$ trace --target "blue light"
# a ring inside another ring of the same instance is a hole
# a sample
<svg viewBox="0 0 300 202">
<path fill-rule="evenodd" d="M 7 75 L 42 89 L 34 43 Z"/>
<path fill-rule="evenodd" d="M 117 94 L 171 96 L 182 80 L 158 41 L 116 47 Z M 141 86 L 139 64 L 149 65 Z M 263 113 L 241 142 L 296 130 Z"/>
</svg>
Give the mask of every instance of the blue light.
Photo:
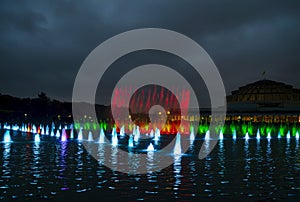
<svg viewBox="0 0 300 202">
<path fill-rule="evenodd" d="M 147 148 L 147 152 L 154 152 L 155 151 L 154 147 L 152 143 L 151 142 Z"/>
<path fill-rule="evenodd" d="M 181 155 L 181 136 L 179 132 L 178 132 L 176 136 L 176 140 L 173 153 L 175 154 L 173 155 Z"/>
<path fill-rule="evenodd" d="M 4 135 L 4 140 L 2 140 L 6 143 L 12 142 L 9 130 L 7 130 Z"/>
</svg>

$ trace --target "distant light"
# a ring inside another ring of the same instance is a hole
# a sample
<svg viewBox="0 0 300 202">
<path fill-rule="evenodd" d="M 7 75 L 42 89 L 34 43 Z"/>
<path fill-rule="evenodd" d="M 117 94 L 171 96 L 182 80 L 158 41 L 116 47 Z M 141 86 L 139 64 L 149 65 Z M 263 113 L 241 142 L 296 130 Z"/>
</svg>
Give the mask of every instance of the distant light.
<svg viewBox="0 0 300 202">
<path fill-rule="evenodd" d="M 147 152 L 154 152 L 155 151 L 154 147 L 152 143 L 151 142 L 147 148 Z"/>
<path fill-rule="evenodd" d="M 94 140 L 93 137 L 92 133 L 93 132 L 89 131 L 88 136 L 88 141 L 93 141 Z"/>
<path fill-rule="evenodd" d="M 250 139 L 248 131 L 245 136 L 246 141 L 247 140 Z"/>
<path fill-rule="evenodd" d="M 256 138 L 259 139 L 260 139 L 260 130 L 258 129 Z"/>
<path fill-rule="evenodd" d="M 223 131 L 221 130 L 220 129 L 219 139 L 222 140 L 224 139 Z"/>
<path fill-rule="evenodd" d="M 271 133 L 269 131 L 267 138 L 270 139 L 271 139 Z"/>
<path fill-rule="evenodd" d="M 233 135 L 233 136 L 234 141 L 237 137 L 236 130 L 234 128 Z"/>
<path fill-rule="evenodd" d="M 159 115 L 163 114 L 161 113 L 163 112 L 158 112 Z"/>
<path fill-rule="evenodd" d="M 178 132 L 176 136 L 176 140 L 175 145 L 173 151 L 174 155 L 181 155 L 181 136 L 179 132 Z"/>
<path fill-rule="evenodd" d="M 39 134 L 35 134 L 34 141 L 36 142 L 40 142 L 40 138 Z"/>
<path fill-rule="evenodd" d="M 27 114 L 25 112 L 24 116 L 27 117 Z"/>
<path fill-rule="evenodd" d="M 286 136 L 287 139 L 290 139 L 291 135 L 290 136 L 290 132 L 289 130 Z"/>
<path fill-rule="evenodd" d="M 210 138 L 210 132 L 211 131 L 207 130 L 205 136 L 205 140 L 209 140 Z"/>
<path fill-rule="evenodd" d="M 7 130 L 4 135 L 4 142 L 7 143 L 12 141 L 11 138 L 9 130 Z"/>
<path fill-rule="evenodd" d="M 170 113 L 170 111 L 167 111 L 168 116 Z"/>
</svg>

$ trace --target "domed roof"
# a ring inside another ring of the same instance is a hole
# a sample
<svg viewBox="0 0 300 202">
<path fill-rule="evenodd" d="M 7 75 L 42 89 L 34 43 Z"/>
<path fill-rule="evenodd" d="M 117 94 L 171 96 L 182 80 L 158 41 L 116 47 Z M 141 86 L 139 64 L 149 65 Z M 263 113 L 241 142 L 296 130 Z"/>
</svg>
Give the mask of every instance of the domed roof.
<svg viewBox="0 0 300 202">
<path fill-rule="evenodd" d="M 241 87 L 237 90 L 232 92 L 232 95 L 227 97 L 227 103 L 251 103 L 268 105 L 272 105 L 272 107 L 276 107 L 283 106 L 287 105 L 287 103 L 300 103 L 300 90 L 294 88 L 290 85 L 287 85 L 283 83 L 270 80 L 261 80 Z"/>
</svg>

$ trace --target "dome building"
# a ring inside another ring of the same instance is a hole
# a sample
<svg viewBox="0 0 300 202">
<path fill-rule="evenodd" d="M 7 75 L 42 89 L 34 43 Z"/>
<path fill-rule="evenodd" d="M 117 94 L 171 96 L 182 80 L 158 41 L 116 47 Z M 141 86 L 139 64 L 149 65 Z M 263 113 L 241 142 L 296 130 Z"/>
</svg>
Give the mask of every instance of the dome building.
<svg viewBox="0 0 300 202">
<path fill-rule="evenodd" d="M 227 119 L 234 120 L 247 120 L 273 122 L 287 121 L 290 122 L 300 121 L 300 89 L 297 89 L 290 85 L 275 81 L 265 79 L 248 84 L 239 88 L 238 90 L 232 91 L 231 95 L 227 96 L 227 106 L 228 108 Z"/>
<path fill-rule="evenodd" d="M 262 110 L 283 110 L 294 109 L 300 107 L 300 90 L 294 88 L 290 85 L 287 85 L 283 83 L 270 80 L 261 80 L 241 87 L 237 90 L 233 91 L 232 94 L 227 97 L 227 101 L 229 108 L 238 108 Z"/>
</svg>

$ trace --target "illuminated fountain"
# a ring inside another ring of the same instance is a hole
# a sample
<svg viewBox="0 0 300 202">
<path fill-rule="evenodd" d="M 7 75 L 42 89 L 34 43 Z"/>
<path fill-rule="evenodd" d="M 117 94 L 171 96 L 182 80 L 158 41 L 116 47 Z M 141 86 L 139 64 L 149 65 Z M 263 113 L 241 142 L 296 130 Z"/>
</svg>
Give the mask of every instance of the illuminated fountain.
<svg viewBox="0 0 300 202">
<path fill-rule="evenodd" d="M 128 142 L 128 147 L 133 147 L 134 146 L 133 143 L 133 136 L 134 135 L 130 134 Z"/>
<path fill-rule="evenodd" d="M 7 130 L 4 134 L 3 142 L 4 141 L 6 143 L 12 142 L 9 130 Z"/>
<path fill-rule="evenodd" d="M 138 143 L 137 142 L 139 141 L 139 137 L 136 133 L 134 136 L 134 142 Z"/>
<path fill-rule="evenodd" d="M 155 137 L 156 135 L 159 139 L 161 135 L 161 133 L 160 129 L 156 128 L 155 131 Z"/>
<path fill-rule="evenodd" d="M 32 125 L 31 132 L 33 133 L 37 133 L 37 129 L 35 125 Z"/>
<path fill-rule="evenodd" d="M 35 134 L 34 141 L 36 142 L 40 142 L 40 135 L 39 134 Z"/>
<path fill-rule="evenodd" d="M 247 131 L 245 137 L 246 140 L 250 139 L 249 134 Z"/>
<path fill-rule="evenodd" d="M 154 147 L 152 143 L 151 142 L 147 148 L 147 152 L 154 152 L 155 151 Z"/>
<path fill-rule="evenodd" d="M 28 124 L 27 128 L 27 132 L 30 133 L 31 132 L 31 128 L 29 124 Z"/>
<path fill-rule="evenodd" d="M 26 128 L 24 123 L 23 125 L 22 123 L 21 132 L 26 132 Z"/>
<path fill-rule="evenodd" d="M 256 138 L 259 140 L 261 138 L 260 131 L 258 128 Z"/>
<path fill-rule="evenodd" d="M 24 131 L 22 132 L 28 132 L 31 131 L 27 128 L 29 128 L 27 124 L 24 124 Z"/>
<path fill-rule="evenodd" d="M 43 126 L 40 126 L 40 134 L 43 135 L 45 134 L 45 131 Z"/>
<path fill-rule="evenodd" d="M 11 129 L 15 131 L 18 131 L 19 130 L 19 126 L 17 125 L 12 125 Z"/>
<path fill-rule="evenodd" d="M 233 131 L 233 138 L 235 141 L 237 137 L 237 133 L 235 129 Z"/>
<path fill-rule="evenodd" d="M 3 128 L 9 130 L 11 129 L 11 126 L 9 124 L 5 123 Z"/>
<path fill-rule="evenodd" d="M 74 131 L 73 126 L 70 131 L 70 139 L 74 139 Z"/>
<path fill-rule="evenodd" d="M 59 138 L 60 136 L 60 131 L 58 129 L 56 132 L 56 137 Z"/>
<path fill-rule="evenodd" d="M 23 124 L 19 127 L 19 131 L 23 132 L 24 126 L 24 124 Z"/>
<path fill-rule="evenodd" d="M 125 126 L 123 125 L 120 129 L 120 136 L 123 137 L 125 136 Z"/>
<path fill-rule="evenodd" d="M 178 132 L 176 136 L 176 140 L 173 152 L 175 156 L 176 155 L 181 155 L 181 136 L 179 132 Z"/>
<path fill-rule="evenodd" d="M 67 141 L 67 135 L 66 130 L 67 129 L 63 128 L 61 137 L 61 141 L 64 141 L 62 142 Z"/>
<path fill-rule="evenodd" d="M 111 143 L 112 141 L 112 146 L 117 146 L 118 144 L 118 139 L 117 135 L 116 128 L 113 128 L 112 132 Z"/>
<path fill-rule="evenodd" d="M 157 141 L 159 140 L 160 136 L 160 131 L 157 127 L 155 130 L 154 139 L 154 141 L 158 142 Z"/>
<path fill-rule="evenodd" d="M 191 126 L 190 133 L 190 143 L 192 144 L 193 143 L 195 139 L 194 128 L 195 127 Z"/>
<path fill-rule="evenodd" d="M 92 132 L 90 131 L 89 130 L 88 137 L 88 141 L 94 141 Z"/>
<path fill-rule="evenodd" d="M 219 136 L 220 141 L 221 140 L 225 139 L 224 138 L 223 132 L 221 128 Z"/>
<path fill-rule="evenodd" d="M 136 126 L 136 128 L 133 133 L 134 137 L 134 141 L 137 143 L 139 141 L 140 135 L 140 131 L 139 126 Z"/>
<path fill-rule="evenodd" d="M 267 139 L 269 139 L 270 141 L 271 137 L 271 132 L 268 132 Z"/>
<path fill-rule="evenodd" d="M 299 139 L 299 132 L 297 130 L 295 137 L 298 141 Z"/>
<path fill-rule="evenodd" d="M 52 129 L 50 135 L 51 137 L 55 136 L 54 131 L 54 129 Z"/>
<path fill-rule="evenodd" d="M 47 124 L 45 134 L 48 135 L 49 135 L 49 126 Z"/>
<path fill-rule="evenodd" d="M 80 127 L 80 130 L 79 130 L 77 139 L 80 141 L 83 140 L 83 129 L 84 128 Z"/>
<path fill-rule="evenodd" d="M 5 123 L 4 124 L 3 128 L 9 130 L 11 129 L 11 126 L 9 124 Z"/>
<path fill-rule="evenodd" d="M 24 126 L 24 124 L 22 124 L 19 128 L 18 130 L 22 132 L 23 132 Z"/>
<path fill-rule="evenodd" d="M 210 138 L 210 132 L 211 131 L 207 130 L 205 136 L 205 140 L 209 140 Z"/>
<path fill-rule="evenodd" d="M 290 131 L 289 130 L 286 136 L 287 139 L 290 139 L 291 137 Z"/>
<path fill-rule="evenodd" d="M 4 122 L 3 129 L 5 129 L 10 130 L 11 128 L 11 126 L 9 124 L 5 123 Z"/>
<path fill-rule="evenodd" d="M 154 132 L 152 128 L 150 132 L 150 137 L 153 138 L 154 136 Z"/>
<path fill-rule="evenodd" d="M 281 138 L 281 134 L 279 130 L 278 133 L 278 134 L 277 138 L 280 139 Z"/>
<path fill-rule="evenodd" d="M 99 143 L 102 143 L 100 144 L 105 143 L 105 134 L 103 128 L 101 128 L 100 131 L 99 139 Z"/>
</svg>

